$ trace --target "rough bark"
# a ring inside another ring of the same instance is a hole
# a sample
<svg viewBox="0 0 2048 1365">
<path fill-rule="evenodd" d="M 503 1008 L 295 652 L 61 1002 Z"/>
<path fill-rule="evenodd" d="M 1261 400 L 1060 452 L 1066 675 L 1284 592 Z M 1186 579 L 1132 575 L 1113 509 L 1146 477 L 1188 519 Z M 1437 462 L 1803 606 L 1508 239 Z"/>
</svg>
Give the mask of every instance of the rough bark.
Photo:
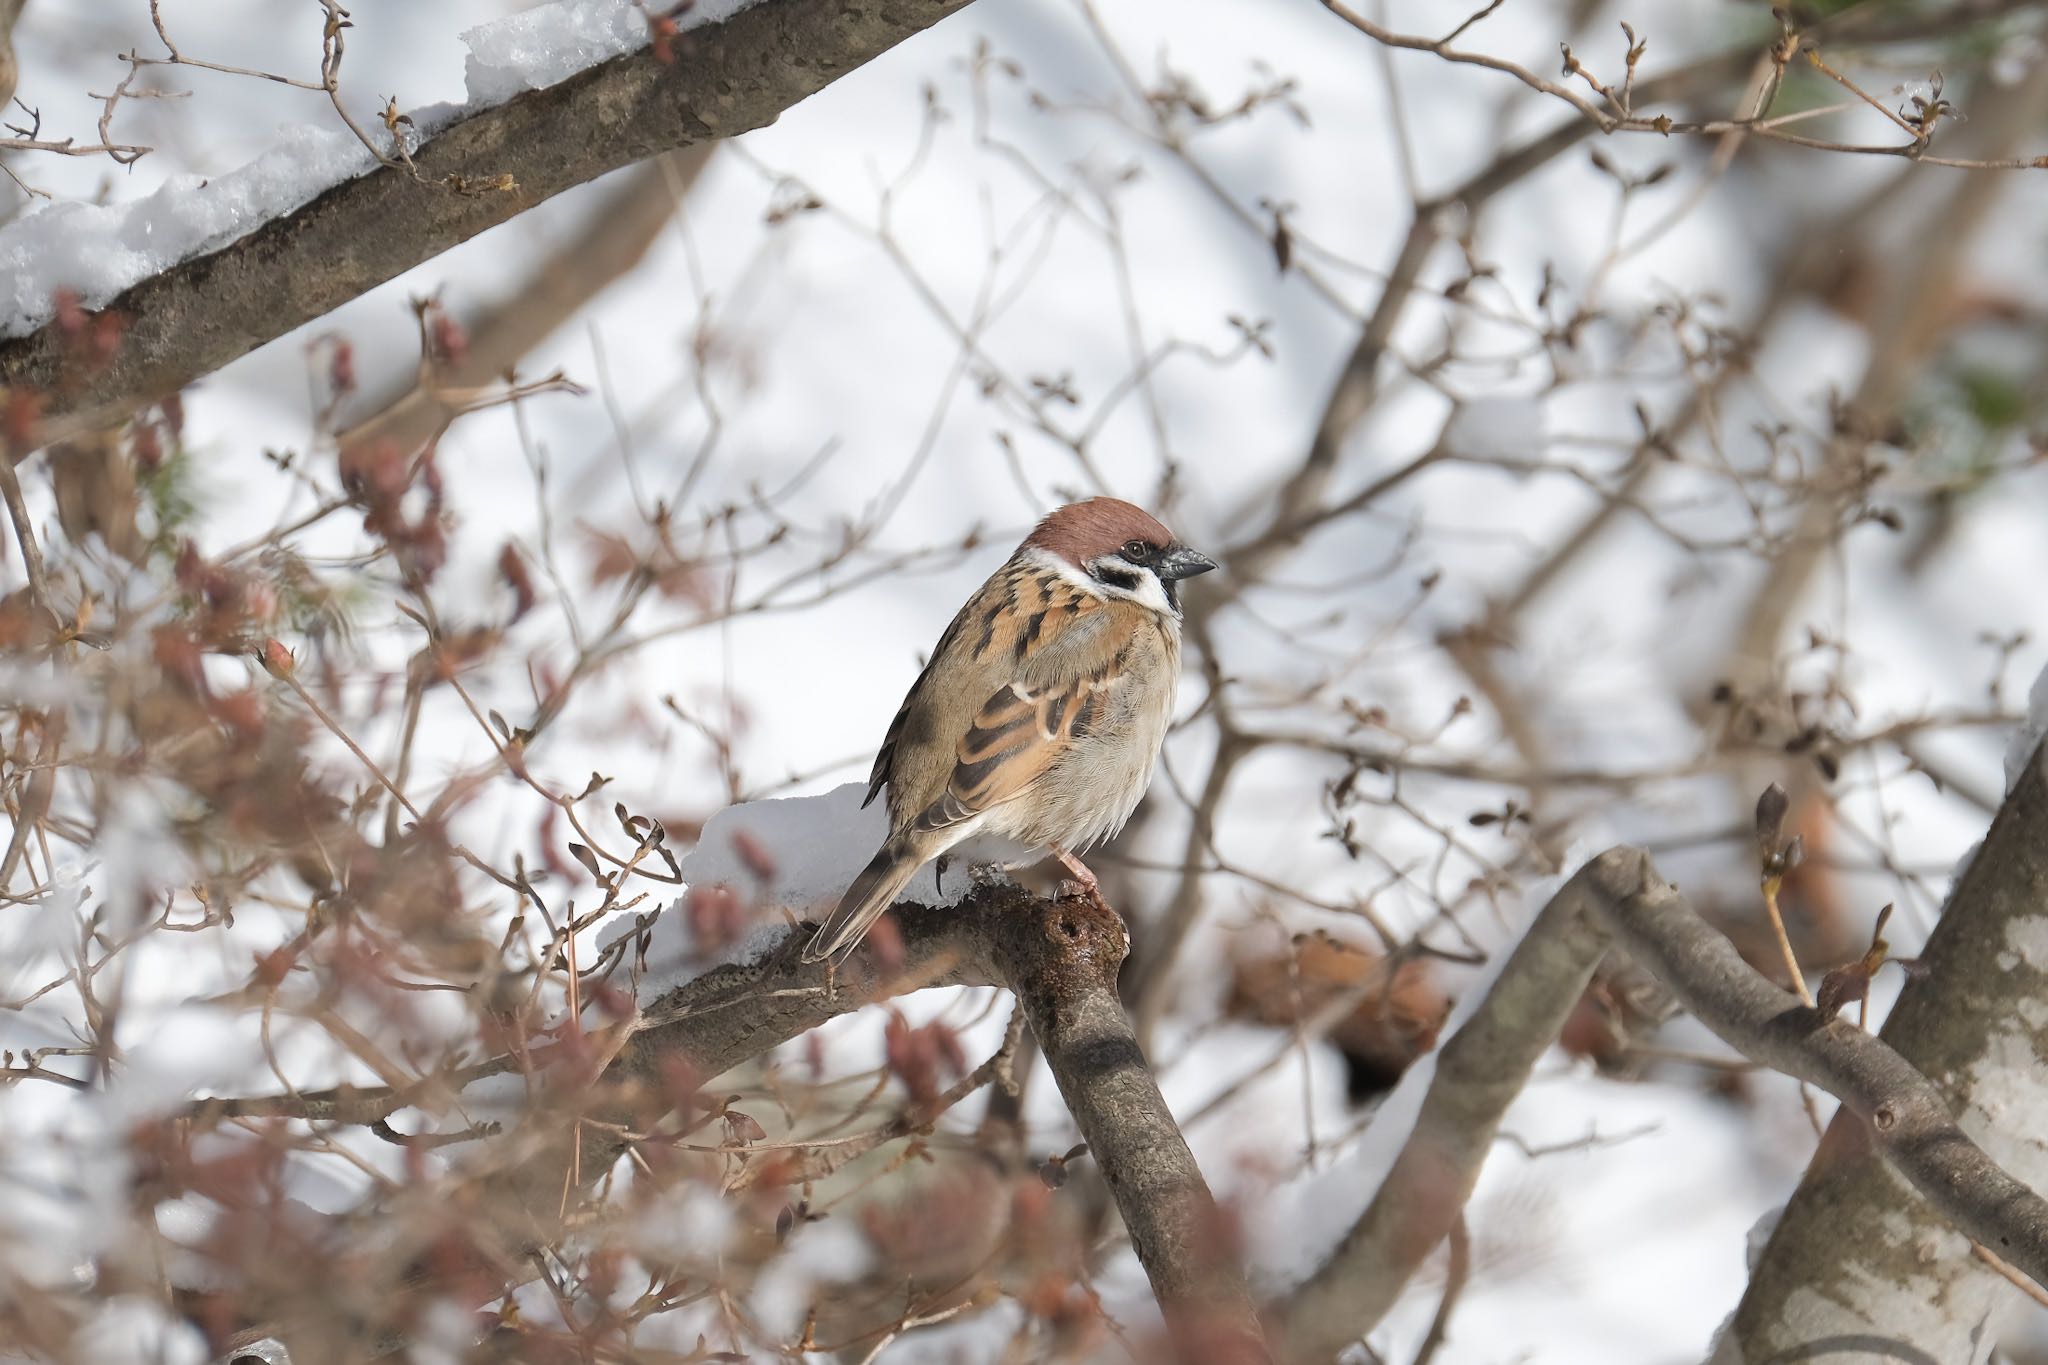
<svg viewBox="0 0 2048 1365">
<path fill-rule="evenodd" d="M 1857 1114 L 1838 1115 L 1763 1250 L 1732 1326 L 1715 1356 L 1720 1365 L 1829 1358 L 1860 1352 L 1952 1365 L 1985 1360 L 1996 1343 L 1995 1319 L 2019 1295 L 2000 1274 L 1972 1254 L 1967 1240 L 1940 1208 L 1906 1186 Z M 2048 1147 L 2040 1118 L 2048 1109 L 2048 803 L 2048 775 L 2037 752 L 2004 803 L 1982 845 L 1958 880 L 1920 959 L 1926 970 L 1905 989 L 1882 1030 L 1884 1042 L 1931 1080 L 1963 1129 L 2018 1178 L 2038 1188 L 2048 1186 Z M 2011 1250 L 1992 1241 L 1990 1250 L 2013 1262 Z"/>
<path fill-rule="evenodd" d="M 382 168 L 336 186 L 291 214 L 264 224 L 221 250 L 185 261 L 127 290 L 110 307 L 129 318 L 123 344 L 107 365 L 89 375 L 67 372 L 65 339 L 54 326 L 0 344 L 0 385 L 27 387 L 47 395 L 45 440 L 112 423 L 139 404 L 167 394 L 438 254 L 577 184 L 663 152 L 735 135 L 770 123 L 785 109 L 967 4 L 967 0 L 763 0 L 722 23 L 690 30 L 667 66 L 644 50 L 599 64 L 545 90 L 528 92 L 450 126 L 423 145 L 414 157 L 425 184 L 402 169 Z M 473 187 L 509 174 L 518 189 L 462 193 L 438 183 L 455 176 Z"/>
<path fill-rule="evenodd" d="M 996 963 L 1020 1002 L 1071 1113 L 1114 1199 L 1140 1263 L 1144 1266 L 1182 1360 L 1213 1365 L 1270 1360 L 1228 1229 L 1147 1064 L 1118 991 L 1117 976 L 1130 944 L 1121 920 L 1100 904 L 1065 900 L 1042 913 L 1004 916 L 994 925 Z"/>
</svg>

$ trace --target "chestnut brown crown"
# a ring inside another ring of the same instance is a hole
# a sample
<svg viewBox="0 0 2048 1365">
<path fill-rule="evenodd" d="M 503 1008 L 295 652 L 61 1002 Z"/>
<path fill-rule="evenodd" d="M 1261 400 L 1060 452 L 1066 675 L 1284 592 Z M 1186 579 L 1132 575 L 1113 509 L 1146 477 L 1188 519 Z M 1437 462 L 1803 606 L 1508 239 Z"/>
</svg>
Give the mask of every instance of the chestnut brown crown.
<svg viewBox="0 0 2048 1365">
<path fill-rule="evenodd" d="M 1025 548 L 1040 548 L 1059 555 L 1075 565 L 1083 565 L 1100 556 L 1111 554 L 1135 540 L 1155 551 L 1163 551 L 1175 542 L 1172 534 L 1161 522 L 1134 504 L 1112 497 L 1097 497 L 1059 507 L 1044 517 L 1023 543 Z"/>
<path fill-rule="evenodd" d="M 1217 568 L 1214 561 L 1178 541 L 1162 523 L 1139 507 L 1116 498 L 1098 497 L 1060 507 L 1043 519 L 1020 548 L 1027 551 L 1035 549 L 1059 556 L 1088 575 L 1105 592 L 1178 614 L 1177 581 Z"/>
</svg>

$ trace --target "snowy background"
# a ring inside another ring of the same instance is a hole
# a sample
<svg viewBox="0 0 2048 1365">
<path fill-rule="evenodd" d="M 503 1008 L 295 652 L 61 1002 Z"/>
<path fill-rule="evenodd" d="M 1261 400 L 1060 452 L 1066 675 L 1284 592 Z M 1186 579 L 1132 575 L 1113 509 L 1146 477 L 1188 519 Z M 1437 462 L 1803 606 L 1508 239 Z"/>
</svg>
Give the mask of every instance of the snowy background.
<svg viewBox="0 0 2048 1365">
<path fill-rule="evenodd" d="M 1235 768 L 1152 1052 L 1167 1095 L 1267 1285 L 1305 1274 L 1368 1199 L 1375 1144 L 1337 1048 L 1228 1009 L 1232 972 L 1310 929 L 1378 950 L 1362 913 L 1463 958 L 1509 943 L 1565 869 L 1613 841 L 1641 841 L 1706 910 L 1756 923 L 1748 811 L 1765 782 L 1786 781 L 1822 830 L 1804 932 L 1852 956 L 1880 904 L 1899 903 L 1890 936 L 1909 952 L 2005 784 L 2000 758 L 2045 650 L 2033 631 L 2048 570 L 2048 473 L 2030 440 L 2048 367 L 2048 175 L 2006 176 L 1962 237 L 1953 297 L 1897 396 L 1912 429 L 1867 497 L 1903 520 L 1849 528 L 1788 607 L 1780 660 L 1730 659 L 1799 481 L 1882 337 L 1855 306 L 1866 276 L 1913 268 L 1970 173 L 1752 144 L 1721 169 L 1712 140 L 1617 137 L 1571 151 L 1447 233 L 1397 331 L 1383 396 L 1343 448 L 1333 501 L 1440 444 L 1454 455 L 1310 537 L 1213 621 L 1214 668 L 1196 656 L 1150 806 L 1100 863 L 1141 942 L 1175 894 L 1192 803 L 1216 754 L 1214 678 L 1244 729 L 1315 736 L 1404 759 L 1340 800 L 1341 758 L 1272 743 Z M 1226 551 L 1263 527 L 1409 226 L 1411 189 L 1437 194 L 1569 111 L 1497 74 L 1379 50 L 1311 2 L 983 0 L 714 155 L 643 262 L 520 364 L 582 385 L 462 419 L 437 457 L 456 523 L 433 599 L 452 622 L 503 620 L 508 539 L 583 590 L 609 536 L 640 539 L 658 502 L 702 540 L 701 580 L 647 600 L 527 759 L 540 781 L 571 793 L 602 771 L 610 798 L 687 831 L 737 799 L 822 796 L 858 778 L 937 630 L 1047 507 L 1098 490 L 1152 505 L 1195 547 Z M 1741 1293 L 1750 1229 L 1790 1193 L 1815 1139 L 1794 1085 L 1681 1061 L 1643 1061 L 1623 1080 L 1556 1051 L 1515 1106 L 1470 1210 L 1475 1268 L 1440 1362 L 1695 1361 Z M 96 1285 L 139 1217 L 171 1245 L 196 1246 L 219 1211 L 195 1194 L 136 1209 L 123 1134 L 191 1097 L 379 1079 L 305 1018 L 259 1040 L 248 1012 L 209 1003 L 302 924 L 283 893 L 200 935 L 146 934 L 123 957 L 122 1066 L 97 1089 L 20 1082 L 0 1090 L 0 1282 L 104 1298 L 75 1359 L 196 1361 L 204 1347 L 128 1267 L 121 1293 Z M 158 148 L 136 164 L 15 156 L 14 171 L 52 196 L 0 227 L 0 313 L 33 325 L 59 285 L 89 299 L 227 229 L 255 198 L 294 202 L 355 155 L 323 95 L 205 71 L 157 69 L 152 80 L 191 97 L 124 103 L 116 135 Z M 419 360 L 411 298 L 434 294 L 458 321 L 503 300 L 601 211 L 618 177 L 553 200 L 205 379 L 185 400 L 193 541 L 218 557 L 306 513 L 336 484 L 326 390 L 335 338 L 347 338 L 364 395 L 405 379 Z M 626 6 L 581 5 L 576 25 L 462 34 L 518 7 L 484 0 L 361 0 L 342 82 L 357 116 L 505 98 L 518 78 L 613 52 L 640 21 Z M 32 904 L 0 908 L 0 992 L 13 1002 L 63 973 L 94 898 L 156 900 L 192 881 L 177 796 L 140 784 Z M 1449 648 L 1597 507 L 1645 431 L 1685 406 L 1714 346 L 1774 307 L 1757 347 L 1638 503 L 1526 606 L 1490 655 L 1512 724 Z M 36 0 L 17 31 L 24 100 L 52 135 L 89 137 L 123 50 L 158 51 L 144 4 Z M 321 10 L 272 0 L 164 0 L 179 46 L 220 64 L 314 74 Z M 335 709 L 372 754 L 397 744 L 390 686 L 420 641 L 373 568 Z M 762 818 L 793 884 L 765 898 L 803 911 L 874 834 L 843 797 Z M 1616 71 L 1622 39 L 1596 6 L 1508 3 L 1462 41 L 1554 75 L 1559 37 Z M 863 1276 L 870 1254 L 852 1217 L 805 1226 L 751 1301 L 772 1332 L 799 1322 L 809 1282 Z M 468 686 L 518 726 L 535 708 L 527 660 L 568 668 L 570 628 L 551 589 Z M 501 867 L 564 839 L 531 789 L 498 774 L 461 809 L 457 837 Z M 1651 41 L 1645 74 L 1772 32 L 1762 6 L 1659 6 L 1627 16 Z M 291 1166 L 290 1195 L 321 1211 L 346 1210 L 406 1162 L 397 1148 L 347 1133 Z M 423 783 L 489 765 L 493 743 L 453 696 L 428 706 L 413 767 Z M 2026 14 L 1988 29 L 1963 112 L 2043 76 Z M 1010 1303 L 898 1342 L 883 1360 L 993 1359 L 1020 1311 Z M 1863 196 L 1889 193 L 1834 244 L 1840 277 L 1774 299 L 1773 267 Z M 907 1016 L 955 1024 L 971 1062 L 1000 1042 L 1008 1003 L 974 990 L 909 998 Z M 69 1043 L 86 1004 L 68 987 L 0 1013 L 0 1046 Z M 1410 1358 L 1442 1291 L 1432 1270 L 1371 1339 L 1385 1359 Z M 1151 1300 L 1133 1259 L 1110 1250 L 1096 1282 L 1107 1313 L 1143 1332 Z M 1928 43 L 1859 74 L 1898 105 L 1955 55 Z M 422 1056 L 469 1036 L 461 1008 L 425 994 L 399 1029 Z M 883 1024 L 864 1015 L 821 1030 L 828 1070 L 873 1068 Z M 298 538 L 309 561 L 346 573 L 364 537 L 345 515 Z M 1041 1074 L 1028 1091 L 1033 1152 L 1072 1145 L 1057 1093 Z M 112 656 L 144 650 L 160 597 L 129 583 Z M 685 1309 L 648 1320 L 641 1343 L 685 1351 L 719 1316 Z M 1773 717 L 1764 741 L 1734 742 L 1724 680 Z M 1384 22 L 1438 36 L 1463 14 L 1400 0 Z M 1657 1046 L 1726 1061 L 1701 1031 L 1677 1023 Z M 1471 821 L 1511 799 L 1535 804 L 1538 827 Z M 260 681 L 253 663 L 213 657 L 218 686 Z M 733 865 L 714 825 L 700 853 L 715 882 Z M 1841 115 L 1838 135 L 1882 141 L 1882 121 Z M 197 210 L 199 179 L 252 196 Z M 55 517 L 47 477 L 24 476 L 40 521 Z M 1456 997 L 1475 968 L 1439 961 L 1435 980 Z M 609 599 L 592 587 L 579 630 L 602 630 Z M 346 750 L 320 740 L 322 762 L 360 786 Z M 735 1212 L 695 1211 L 708 1247 Z M 281 476 L 276 453 L 299 452 L 308 481 Z M 2048 149 L 2040 116 L 2015 152 Z"/>
</svg>

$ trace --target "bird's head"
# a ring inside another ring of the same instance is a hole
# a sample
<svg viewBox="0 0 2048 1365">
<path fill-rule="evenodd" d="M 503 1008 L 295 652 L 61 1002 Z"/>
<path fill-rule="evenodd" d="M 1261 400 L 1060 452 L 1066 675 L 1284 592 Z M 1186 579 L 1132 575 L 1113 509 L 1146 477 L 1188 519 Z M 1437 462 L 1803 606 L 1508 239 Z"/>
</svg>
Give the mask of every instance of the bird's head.
<svg viewBox="0 0 2048 1365">
<path fill-rule="evenodd" d="M 1178 581 L 1217 568 L 1213 560 L 1178 541 L 1164 525 L 1139 507 L 1119 499 L 1100 497 L 1062 506 L 1045 517 L 1026 540 L 1023 548 L 1041 550 L 1086 578 L 1092 588 L 1103 596 L 1129 598 L 1158 611 L 1179 614 Z"/>
</svg>

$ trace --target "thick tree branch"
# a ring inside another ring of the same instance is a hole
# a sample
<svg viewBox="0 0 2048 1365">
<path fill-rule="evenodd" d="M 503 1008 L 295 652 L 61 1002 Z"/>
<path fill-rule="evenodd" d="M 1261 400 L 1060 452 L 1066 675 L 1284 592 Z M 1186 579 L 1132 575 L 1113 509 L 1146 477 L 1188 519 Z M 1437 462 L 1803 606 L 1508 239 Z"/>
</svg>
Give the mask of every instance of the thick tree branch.
<svg viewBox="0 0 2048 1365">
<path fill-rule="evenodd" d="M 1097 904 L 1069 899 L 1030 914 L 1006 914 L 994 924 L 997 964 L 1020 1001 L 1067 1104 L 1116 1204 L 1184 1362 L 1265 1362 L 1269 1357 L 1229 1231 L 1144 1058 L 1116 986 L 1129 938 L 1115 913 Z"/>
<path fill-rule="evenodd" d="M 2009 1174 L 1961 1129 L 1939 1088 L 1883 1042 L 1844 1019 L 1829 1019 L 1753 971 L 1728 940 L 1699 917 L 1638 848 L 1613 848 L 1582 868 L 1543 910 L 1470 1020 L 1445 1045 L 1413 1129 L 1381 1189 L 1330 1260 L 1299 1290 L 1287 1309 L 1287 1347 L 1293 1360 L 1325 1362 L 1373 1328 L 1421 1262 L 1447 1234 L 1463 1208 L 1502 1116 L 1581 992 L 1612 938 L 1669 988 L 1700 1021 L 1747 1058 L 1819 1086 L 1842 1100 L 1871 1144 L 1949 1223 L 2039 1283 L 2048 1284 L 2048 1202 Z"/>
<path fill-rule="evenodd" d="M 896 0 L 873 6 L 851 0 L 763 0 L 722 23 L 691 29 L 666 67 L 646 51 L 625 55 L 462 120 L 426 142 L 413 157 L 420 176 L 386 166 L 335 187 L 293 213 L 269 222 L 215 253 L 187 260 L 127 290 L 111 306 L 129 319 L 122 346 L 105 367 L 89 375 L 66 373 L 66 339 L 57 325 L 0 344 L 0 385 L 27 387 L 47 395 L 45 440 L 116 422 L 132 408 L 181 387 L 461 242 L 604 172 L 671 150 L 735 135 L 772 122 L 782 111 L 966 4 L 968 0 Z M 504 175 L 517 181 L 516 190 L 462 193 L 433 182 L 490 184 Z"/>
<path fill-rule="evenodd" d="M 1846 1114 L 1837 1116 L 1763 1250 L 1717 1360 L 1759 1362 L 1824 1352 L 1857 1331 L 1904 1338 L 1928 1359 L 1968 1359 L 1976 1349 L 1982 1322 L 2015 1300 L 2009 1284 L 1947 1229 L 1944 1218 L 2039 1282 L 2041 1270 L 1958 1220 L 1938 1199 L 1915 1200 L 1883 1157 L 1897 1141 L 1873 1143 L 1868 1127 Z M 2040 947 L 2048 923 L 2048 776 L 2048 751 L 2034 753 L 1998 812 L 1983 843 L 1958 876 L 1944 912 L 1920 954 L 1921 970 L 1901 995 L 1882 1028 L 1883 1041 L 1935 1083 L 1945 1105 L 1999 1162 L 2038 1187 L 2048 1181 L 2048 1153 L 2038 1124 L 2031 1121 L 2048 1095 L 2040 1058 L 2048 1054 L 2048 1023 L 2037 1003 L 2048 998 L 2048 955 Z M 1944 1303 L 1942 1314 L 1921 1313 L 1884 1288 L 1904 1275 L 1925 1289 L 1916 1301 Z"/>
<path fill-rule="evenodd" d="M 1956 1123 L 1941 1090 L 1885 1043 L 1844 1018 L 1827 1019 L 1749 968 L 1728 940 L 1701 920 L 1675 888 L 1663 881 L 1642 851 L 1622 848 L 1603 854 L 1592 866 L 1601 902 L 1623 944 L 1673 991 L 1694 1016 L 1747 1058 L 1821 1087 L 1866 1122 L 1870 1142 L 1949 1222 L 2039 1283 L 2048 1284 L 2048 1201 L 2001 1169 Z"/>
</svg>

